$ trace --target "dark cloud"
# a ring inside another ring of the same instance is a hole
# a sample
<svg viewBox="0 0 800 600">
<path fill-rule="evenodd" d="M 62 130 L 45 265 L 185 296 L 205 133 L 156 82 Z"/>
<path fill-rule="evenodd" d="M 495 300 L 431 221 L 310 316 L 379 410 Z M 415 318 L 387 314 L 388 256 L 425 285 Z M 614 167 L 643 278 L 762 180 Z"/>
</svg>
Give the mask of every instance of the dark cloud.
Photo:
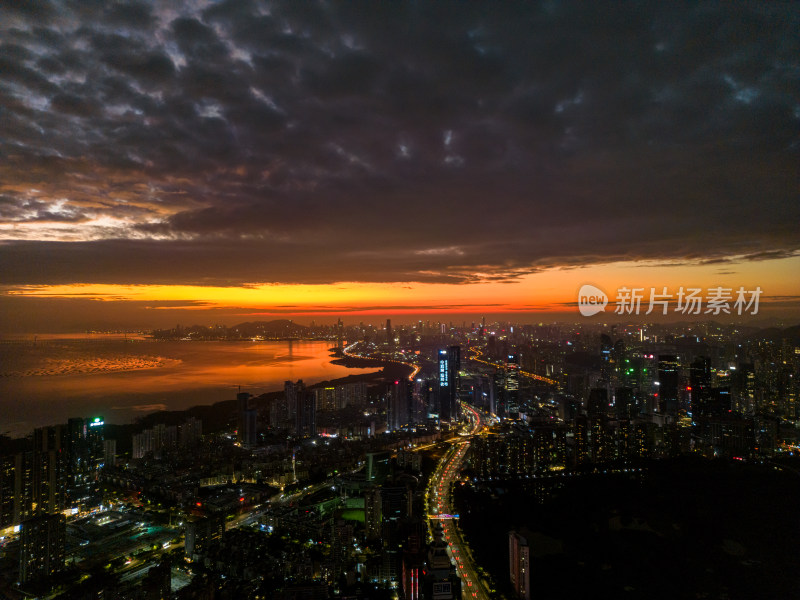
<svg viewBox="0 0 800 600">
<path fill-rule="evenodd" d="M 800 10 L 788 3 L 697 4 L 687 8 L 653 1 L 633 4 L 561 3 L 483 5 L 476 3 L 267 3 L 236 0 L 197 7 L 193 3 L 67 2 L 0 8 L 0 107 L 3 117 L 0 157 L 0 281 L 7 284 L 66 282 L 241 282 L 420 281 L 509 281 L 539 269 L 638 259 L 676 264 L 725 262 L 735 255 L 752 261 L 791 255 L 800 248 L 796 134 L 800 115 Z"/>
<path fill-rule="evenodd" d="M 126 2 L 115 3 L 106 7 L 103 18 L 106 23 L 125 29 L 141 29 L 146 30 L 152 27 L 157 23 L 153 13 L 152 7 L 143 2 L 138 2 L 128 1 Z"/>
</svg>

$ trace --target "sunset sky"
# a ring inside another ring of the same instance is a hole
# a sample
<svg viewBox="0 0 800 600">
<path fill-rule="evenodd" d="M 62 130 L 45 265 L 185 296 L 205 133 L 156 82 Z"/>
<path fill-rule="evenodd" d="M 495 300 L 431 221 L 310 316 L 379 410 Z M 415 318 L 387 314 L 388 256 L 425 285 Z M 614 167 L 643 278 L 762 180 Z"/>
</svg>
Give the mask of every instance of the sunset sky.
<svg viewBox="0 0 800 600">
<path fill-rule="evenodd" d="M 574 307 L 580 285 L 592 282 L 612 295 L 620 287 L 761 287 L 763 316 L 800 321 L 800 200 L 798 189 L 800 110 L 800 10 L 796 3 L 566 3 L 191 2 L 74 2 L 5 3 L 0 10 L 0 333 L 223 323 L 276 318 L 324 322 L 443 316 L 513 315 L 521 321 L 580 319 Z"/>
</svg>

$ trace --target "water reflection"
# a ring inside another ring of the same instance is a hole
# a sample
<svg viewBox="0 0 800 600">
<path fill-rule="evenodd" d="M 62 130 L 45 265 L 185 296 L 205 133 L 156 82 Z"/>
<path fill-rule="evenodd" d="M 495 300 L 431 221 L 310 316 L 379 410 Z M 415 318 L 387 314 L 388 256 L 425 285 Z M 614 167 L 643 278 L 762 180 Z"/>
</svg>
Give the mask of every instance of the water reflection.
<svg viewBox="0 0 800 600">
<path fill-rule="evenodd" d="M 312 382 L 372 371 L 376 369 L 351 369 L 330 363 L 329 342 L 305 341 L 261 342 L 159 342 L 148 340 L 102 339 L 40 339 L 34 344 L 31 340 L 0 343 L 0 431 L 17 435 L 26 433 L 36 426 L 66 421 L 68 417 L 101 414 L 110 422 L 126 422 L 145 412 L 165 408 L 171 410 L 232 399 L 238 387 L 253 394 L 281 389 L 286 379 Z"/>
</svg>

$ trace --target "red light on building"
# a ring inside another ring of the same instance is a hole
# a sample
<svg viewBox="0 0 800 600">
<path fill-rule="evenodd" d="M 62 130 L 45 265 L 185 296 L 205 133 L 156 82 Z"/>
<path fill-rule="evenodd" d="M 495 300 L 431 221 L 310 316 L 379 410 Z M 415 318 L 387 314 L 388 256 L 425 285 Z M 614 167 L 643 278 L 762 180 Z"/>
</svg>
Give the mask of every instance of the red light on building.
<svg viewBox="0 0 800 600">
<path fill-rule="evenodd" d="M 201 507 L 202 505 L 202 503 L 201 502 L 197 502 L 196 505 L 196 506 Z"/>
<path fill-rule="evenodd" d="M 687 386 L 686 389 L 688 391 L 692 391 L 692 387 L 691 386 Z"/>
</svg>

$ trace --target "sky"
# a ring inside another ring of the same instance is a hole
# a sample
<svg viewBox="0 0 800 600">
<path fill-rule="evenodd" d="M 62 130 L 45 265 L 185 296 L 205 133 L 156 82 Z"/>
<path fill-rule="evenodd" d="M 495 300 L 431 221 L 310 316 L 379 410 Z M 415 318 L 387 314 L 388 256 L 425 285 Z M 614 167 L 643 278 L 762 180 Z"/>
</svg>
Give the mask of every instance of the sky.
<svg viewBox="0 0 800 600">
<path fill-rule="evenodd" d="M 574 306 L 580 286 L 590 282 L 612 294 L 620 286 L 762 288 L 762 315 L 800 320 L 800 212 L 798 185 L 800 113 L 800 7 L 792 2 L 683 3 L 259 2 L 119 2 L 77 0 L 60 2 L 2 3 L 0 18 L 0 333 L 210 323 L 279 318 L 356 321 L 391 316 L 508 314 L 532 322 L 557 316 L 580 320 Z"/>
</svg>

